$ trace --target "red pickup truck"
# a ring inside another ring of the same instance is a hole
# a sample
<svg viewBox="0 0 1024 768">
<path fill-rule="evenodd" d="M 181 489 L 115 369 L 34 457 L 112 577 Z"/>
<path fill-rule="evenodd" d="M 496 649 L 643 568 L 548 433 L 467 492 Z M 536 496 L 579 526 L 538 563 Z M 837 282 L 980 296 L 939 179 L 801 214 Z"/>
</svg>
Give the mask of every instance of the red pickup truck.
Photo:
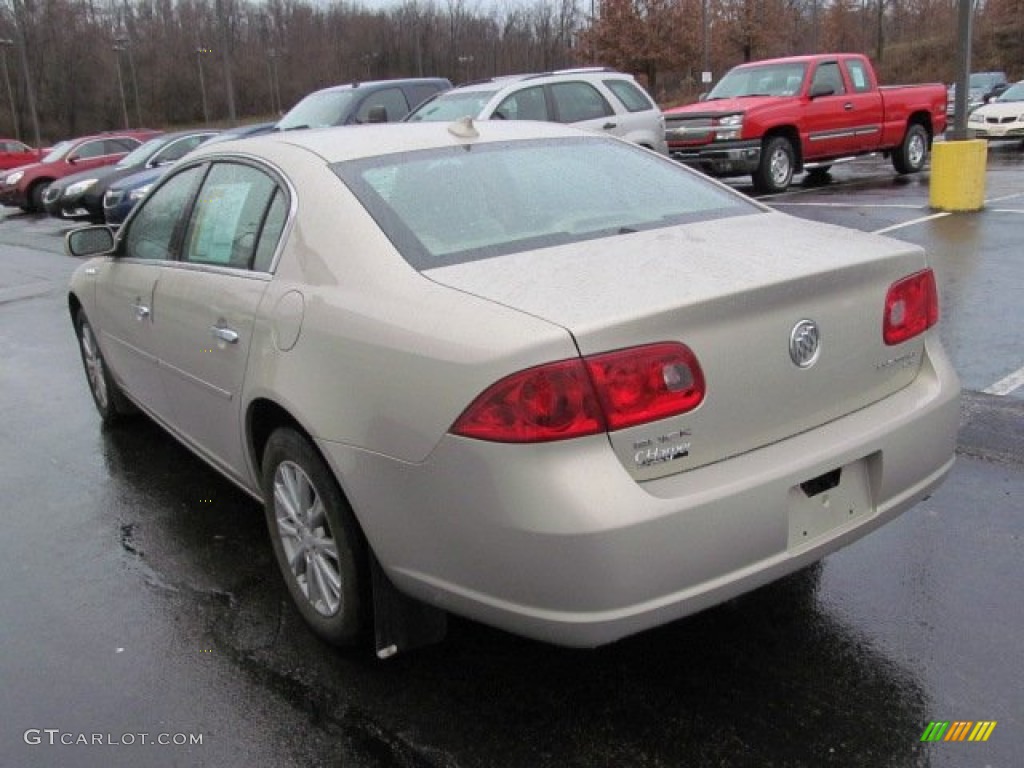
<svg viewBox="0 0 1024 768">
<path fill-rule="evenodd" d="M 823 173 L 836 160 L 879 151 L 891 157 L 896 171 L 902 174 L 917 172 L 924 167 L 933 136 L 946 130 L 946 87 L 940 83 L 906 86 L 879 86 L 871 63 L 865 56 L 853 54 L 825 54 L 774 59 L 742 64 L 729 71 L 701 102 L 665 111 L 666 135 L 670 155 L 715 177 L 751 174 L 757 192 L 784 192 L 795 173 L 805 171 Z"/>
</svg>

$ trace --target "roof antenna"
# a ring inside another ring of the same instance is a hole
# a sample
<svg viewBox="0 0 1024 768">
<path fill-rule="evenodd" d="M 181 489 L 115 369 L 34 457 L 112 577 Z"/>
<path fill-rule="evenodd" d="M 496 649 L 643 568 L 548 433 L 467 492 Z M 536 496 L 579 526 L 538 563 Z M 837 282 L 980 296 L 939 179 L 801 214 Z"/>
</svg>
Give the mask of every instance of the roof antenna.
<svg viewBox="0 0 1024 768">
<path fill-rule="evenodd" d="M 464 116 L 449 124 L 448 128 L 448 132 L 459 138 L 477 138 L 479 134 L 473 123 L 472 117 L 468 116 Z"/>
</svg>

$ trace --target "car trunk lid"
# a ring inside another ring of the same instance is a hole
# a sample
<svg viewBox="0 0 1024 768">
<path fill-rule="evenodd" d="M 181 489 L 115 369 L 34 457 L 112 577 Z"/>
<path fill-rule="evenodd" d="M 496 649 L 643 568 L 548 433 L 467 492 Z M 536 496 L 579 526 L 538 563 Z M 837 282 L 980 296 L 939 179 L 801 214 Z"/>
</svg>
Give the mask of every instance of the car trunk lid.
<svg viewBox="0 0 1024 768">
<path fill-rule="evenodd" d="M 568 329 L 583 356 L 657 342 L 682 342 L 694 352 L 704 372 L 707 393 L 701 405 L 691 412 L 610 433 L 609 440 L 626 469 L 638 480 L 647 480 L 705 465 L 794 435 L 869 405 L 906 386 L 914 378 L 922 360 L 922 336 L 890 348 L 882 339 L 883 310 L 888 289 L 895 282 L 926 267 L 921 249 L 868 234 L 803 221 L 772 212 L 621 235 L 428 270 L 424 274 L 438 283 L 512 307 Z M 812 365 L 801 367 L 791 354 L 792 338 L 808 320 L 817 326 L 821 347 Z"/>
</svg>

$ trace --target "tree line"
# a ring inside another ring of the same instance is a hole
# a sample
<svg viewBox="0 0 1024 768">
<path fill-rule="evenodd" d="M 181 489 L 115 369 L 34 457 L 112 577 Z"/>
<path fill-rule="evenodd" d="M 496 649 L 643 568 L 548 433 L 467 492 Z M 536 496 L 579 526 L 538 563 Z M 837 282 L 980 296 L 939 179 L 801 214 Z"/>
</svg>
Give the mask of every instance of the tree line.
<svg viewBox="0 0 1024 768">
<path fill-rule="evenodd" d="M 263 0 L 4 0 L 0 8 L 0 52 L 6 82 L 0 82 L 0 133 L 35 143 L 36 130 L 44 144 L 75 135 L 124 127 L 176 127 L 272 120 L 312 90 L 343 82 L 413 76 L 445 76 L 458 83 L 504 74 L 543 71 L 574 66 L 606 65 L 638 75 L 661 104 L 683 103 L 705 89 L 701 73 L 710 71 L 716 80 L 727 68 L 746 60 L 827 50 L 864 52 L 872 57 L 885 83 L 953 80 L 957 0 L 525 0 L 503 0 L 488 8 L 461 0 L 411 1 L 378 10 L 346 1 Z M 1024 0 L 978 0 L 974 16 L 973 70 L 1002 69 L 1024 78 Z"/>
</svg>

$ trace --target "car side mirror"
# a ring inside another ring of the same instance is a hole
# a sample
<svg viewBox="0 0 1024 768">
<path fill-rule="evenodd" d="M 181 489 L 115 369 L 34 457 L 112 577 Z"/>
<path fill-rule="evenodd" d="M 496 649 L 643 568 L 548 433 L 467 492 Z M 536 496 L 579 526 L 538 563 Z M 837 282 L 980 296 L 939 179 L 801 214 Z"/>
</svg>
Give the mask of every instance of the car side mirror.
<svg viewBox="0 0 1024 768">
<path fill-rule="evenodd" d="M 112 229 L 104 224 L 79 228 L 71 231 L 65 237 L 65 249 L 68 255 L 79 257 L 87 257 L 113 253 L 116 242 Z"/>
<path fill-rule="evenodd" d="M 388 123 L 388 115 L 386 107 L 383 105 L 374 105 L 369 108 L 367 115 L 367 123 Z"/>
<path fill-rule="evenodd" d="M 812 100 L 819 97 L 832 95 L 836 92 L 833 86 L 823 83 L 813 84 L 809 92 L 809 98 Z"/>
<path fill-rule="evenodd" d="M 698 102 L 701 102 L 706 100 L 708 96 L 708 92 L 701 92 L 698 96 Z"/>
</svg>

